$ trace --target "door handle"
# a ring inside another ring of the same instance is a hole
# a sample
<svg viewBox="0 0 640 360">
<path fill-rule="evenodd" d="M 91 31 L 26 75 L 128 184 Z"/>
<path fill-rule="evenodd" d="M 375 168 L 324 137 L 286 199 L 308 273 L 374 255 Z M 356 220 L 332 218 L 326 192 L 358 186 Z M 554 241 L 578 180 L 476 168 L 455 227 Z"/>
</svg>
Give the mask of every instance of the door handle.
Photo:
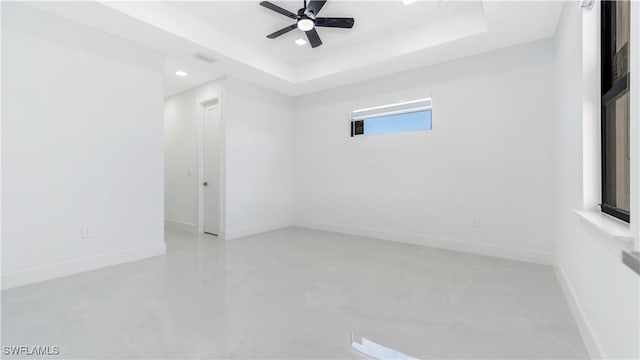
<svg viewBox="0 0 640 360">
<path fill-rule="evenodd" d="M 208 184 L 209 183 L 205 182 L 204 181 L 203 186 L 208 186 Z"/>
</svg>

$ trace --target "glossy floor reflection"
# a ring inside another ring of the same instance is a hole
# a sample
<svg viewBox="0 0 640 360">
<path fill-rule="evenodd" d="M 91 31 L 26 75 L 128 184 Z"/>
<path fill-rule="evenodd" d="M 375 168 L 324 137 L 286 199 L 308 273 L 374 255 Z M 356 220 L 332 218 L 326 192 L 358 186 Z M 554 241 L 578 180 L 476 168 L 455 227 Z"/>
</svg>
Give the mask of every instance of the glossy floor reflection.
<svg viewBox="0 0 640 360">
<path fill-rule="evenodd" d="M 567 304 L 551 267 L 300 228 L 289 228 L 225 242 L 208 236 L 200 237 L 185 233 L 167 232 L 167 255 L 84 273 L 2 292 L 2 345 L 59 345 L 62 358 L 362 358 L 365 348 L 389 358 L 546 358 L 550 359 L 587 358 L 587 354 Z"/>
</svg>

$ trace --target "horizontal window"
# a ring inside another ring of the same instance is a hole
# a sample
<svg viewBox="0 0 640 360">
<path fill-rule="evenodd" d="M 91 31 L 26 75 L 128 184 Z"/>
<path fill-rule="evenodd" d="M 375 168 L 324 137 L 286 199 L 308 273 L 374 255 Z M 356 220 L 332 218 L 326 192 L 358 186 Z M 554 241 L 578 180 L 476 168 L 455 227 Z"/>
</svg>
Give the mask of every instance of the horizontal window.
<svg viewBox="0 0 640 360">
<path fill-rule="evenodd" d="M 362 136 L 386 134 L 402 132 L 431 130 L 432 126 L 432 116 L 431 99 L 417 100 L 356 110 L 352 111 L 351 116 L 351 136 Z"/>
</svg>

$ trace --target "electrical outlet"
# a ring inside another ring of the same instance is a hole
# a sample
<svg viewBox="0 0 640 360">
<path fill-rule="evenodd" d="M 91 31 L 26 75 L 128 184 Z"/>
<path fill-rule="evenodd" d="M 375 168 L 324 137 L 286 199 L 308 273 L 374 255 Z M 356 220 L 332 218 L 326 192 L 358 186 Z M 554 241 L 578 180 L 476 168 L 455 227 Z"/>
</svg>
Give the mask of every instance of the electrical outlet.
<svg viewBox="0 0 640 360">
<path fill-rule="evenodd" d="M 480 217 L 476 216 L 473 216 L 472 219 L 472 226 L 477 227 L 481 226 L 480 225 Z"/>
<path fill-rule="evenodd" d="M 91 227 L 86 225 L 82 227 L 81 232 L 81 238 L 90 238 L 93 236 L 93 232 Z"/>
</svg>

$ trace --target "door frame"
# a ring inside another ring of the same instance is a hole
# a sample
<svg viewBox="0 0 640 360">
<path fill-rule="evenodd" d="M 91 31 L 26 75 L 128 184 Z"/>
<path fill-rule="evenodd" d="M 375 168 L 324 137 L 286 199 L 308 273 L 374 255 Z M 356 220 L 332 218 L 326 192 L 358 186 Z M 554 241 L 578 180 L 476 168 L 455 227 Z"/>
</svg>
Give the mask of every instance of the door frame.
<svg viewBox="0 0 640 360">
<path fill-rule="evenodd" d="M 205 125 L 207 113 L 208 109 L 217 107 L 220 112 L 220 130 L 219 159 L 220 169 L 219 173 L 220 177 L 219 182 L 219 221 L 218 238 L 224 240 L 226 237 L 226 160 L 226 140 L 225 123 L 222 102 L 222 94 L 221 94 L 198 101 L 199 106 L 198 123 L 198 155 L 198 234 L 204 234 L 205 200 L 204 188 L 203 184 L 205 179 L 205 144 L 206 140 Z"/>
</svg>

